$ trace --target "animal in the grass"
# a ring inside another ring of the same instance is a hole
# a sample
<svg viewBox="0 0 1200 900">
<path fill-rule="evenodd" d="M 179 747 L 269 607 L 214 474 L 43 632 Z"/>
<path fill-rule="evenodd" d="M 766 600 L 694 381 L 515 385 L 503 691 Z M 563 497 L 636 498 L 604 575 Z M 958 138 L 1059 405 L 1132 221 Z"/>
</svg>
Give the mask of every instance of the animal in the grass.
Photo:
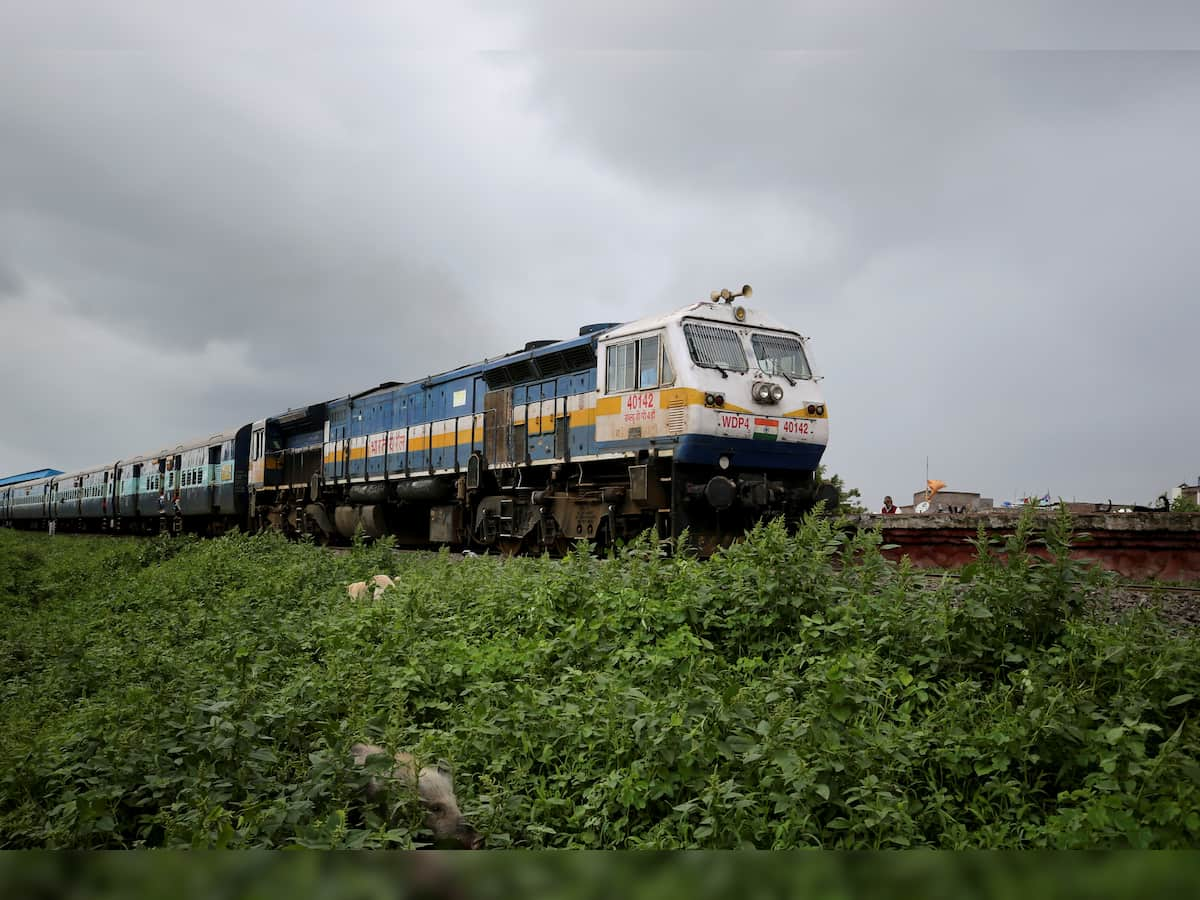
<svg viewBox="0 0 1200 900">
<path fill-rule="evenodd" d="M 463 817 L 458 805 L 450 771 L 440 766 L 422 766 L 418 772 L 412 754 L 397 752 L 389 758 L 393 766 L 387 779 L 372 777 L 367 785 L 367 797 L 372 800 L 380 799 L 388 789 L 387 780 L 391 781 L 400 789 L 414 790 L 425 813 L 424 826 L 433 834 L 436 846 L 455 846 L 467 849 L 482 849 L 485 839 Z M 351 755 L 356 765 L 365 767 L 369 758 L 379 755 L 388 756 L 387 750 L 377 745 L 356 742 L 351 748 Z"/>
<path fill-rule="evenodd" d="M 368 585 L 364 580 L 350 584 L 347 588 L 349 598 L 353 600 L 358 600 L 364 598 L 368 590 Z"/>
<path fill-rule="evenodd" d="M 384 574 L 376 574 L 370 581 L 374 584 L 373 595 L 373 599 L 378 600 L 388 588 L 394 587 L 395 584 L 392 578 Z"/>
</svg>

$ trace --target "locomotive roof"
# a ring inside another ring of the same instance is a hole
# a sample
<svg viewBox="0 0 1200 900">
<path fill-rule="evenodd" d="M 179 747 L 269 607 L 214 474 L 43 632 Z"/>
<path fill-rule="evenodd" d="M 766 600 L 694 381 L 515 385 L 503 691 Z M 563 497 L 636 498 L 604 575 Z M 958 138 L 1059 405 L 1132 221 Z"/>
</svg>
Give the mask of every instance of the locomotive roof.
<svg viewBox="0 0 1200 900">
<path fill-rule="evenodd" d="M 690 319 L 699 319 L 741 327 L 752 327 L 796 333 L 794 328 L 784 325 L 765 313 L 746 307 L 744 320 L 739 321 L 736 317 L 736 311 L 739 307 L 737 303 L 707 302 L 694 303 L 662 316 L 647 318 L 628 323 L 606 332 L 603 336 L 606 340 L 645 332 Z"/>
<path fill-rule="evenodd" d="M 746 307 L 744 321 L 738 321 L 735 312 L 740 306 L 728 303 L 698 302 L 680 308 L 668 314 L 610 326 L 584 326 L 585 334 L 562 341 L 551 342 L 463 366 L 410 382 L 388 382 L 377 387 L 330 401 L 330 405 L 371 398 L 387 391 L 429 386 L 482 375 L 492 388 L 548 378 L 596 363 L 586 355 L 594 353 L 598 341 L 642 333 L 687 319 L 701 319 L 734 326 L 753 327 L 795 333 L 795 329 L 786 326 L 764 313 Z"/>
<path fill-rule="evenodd" d="M 594 362 L 586 359 L 586 354 L 594 354 L 595 343 L 606 331 L 599 330 L 565 340 L 550 342 L 535 347 L 514 352 L 408 382 L 388 382 L 375 388 L 330 401 L 330 405 L 369 398 L 385 392 L 430 386 L 482 375 L 490 383 L 512 383 L 511 374 L 528 372 L 531 380 L 567 372 L 573 363 Z M 552 360 L 557 364 L 552 367 L 545 364 Z"/>
</svg>

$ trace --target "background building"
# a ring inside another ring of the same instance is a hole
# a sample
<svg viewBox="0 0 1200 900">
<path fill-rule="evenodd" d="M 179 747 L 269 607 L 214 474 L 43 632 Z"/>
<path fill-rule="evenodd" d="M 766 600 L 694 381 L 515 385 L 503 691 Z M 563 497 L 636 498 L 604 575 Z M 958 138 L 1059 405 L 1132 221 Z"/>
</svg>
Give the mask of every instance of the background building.
<svg viewBox="0 0 1200 900">
<path fill-rule="evenodd" d="M 943 489 L 934 495 L 930 503 L 930 513 L 963 513 L 991 509 L 994 505 L 994 499 L 983 497 L 978 493 Z M 925 500 L 926 492 L 922 490 L 913 494 L 913 501 L 911 505 L 901 508 L 901 512 L 913 512 L 916 506 Z"/>
<path fill-rule="evenodd" d="M 1200 483 L 1196 485 L 1188 485 L 1185 483 L 1170 489 L 1167 493 L 1168 498 L 1173 502 L 1180 497 L 1185 497 L 1196 503 L 1200 504 Z"/>
</svg>

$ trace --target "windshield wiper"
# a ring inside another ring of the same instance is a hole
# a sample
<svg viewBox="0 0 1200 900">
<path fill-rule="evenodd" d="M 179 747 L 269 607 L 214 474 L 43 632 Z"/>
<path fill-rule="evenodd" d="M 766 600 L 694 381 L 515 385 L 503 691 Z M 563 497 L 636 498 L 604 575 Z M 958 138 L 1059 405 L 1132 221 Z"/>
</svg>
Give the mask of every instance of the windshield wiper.
<svg viewBox="0 0 1200 900">
<path fill-rule="evenodd" d="M 715 368 L 723 377 L 727 379 L 728 375 L 726 371 L 719 365 L 714 362 L 710 363 L 711 367 Z"/>
<path fill-rule="evenodd" d="M 788 381 L 791 386 L 794 386 L 798 383 L 785 371 L 780 369 L 780 373 Z"/>
</svg>

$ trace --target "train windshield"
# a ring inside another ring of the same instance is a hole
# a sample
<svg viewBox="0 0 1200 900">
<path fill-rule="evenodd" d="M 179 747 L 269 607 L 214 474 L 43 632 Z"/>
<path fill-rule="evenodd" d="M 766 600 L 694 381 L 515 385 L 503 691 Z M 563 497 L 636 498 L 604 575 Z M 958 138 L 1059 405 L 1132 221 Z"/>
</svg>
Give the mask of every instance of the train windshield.
<svg viewBox="0 0 1200 900">
<path fill-rule="evenodd" d="M 811 379 L 811 371 L 806 360 L 801 343 L 798 339 L 776 335 L 754 334 L 751 340 L 757 364 L 765 375 L 783 375 L 793 379 Z"/>
<path fill-rule="evenodd" d="M 737 333 L 729 329 L 688 322 L 684 324 L 683 329 L 692 360 L 698 366 L 718 369 L 724 371 L 747 372 L 748 366 L 741 339 Z"/>
</svg>

